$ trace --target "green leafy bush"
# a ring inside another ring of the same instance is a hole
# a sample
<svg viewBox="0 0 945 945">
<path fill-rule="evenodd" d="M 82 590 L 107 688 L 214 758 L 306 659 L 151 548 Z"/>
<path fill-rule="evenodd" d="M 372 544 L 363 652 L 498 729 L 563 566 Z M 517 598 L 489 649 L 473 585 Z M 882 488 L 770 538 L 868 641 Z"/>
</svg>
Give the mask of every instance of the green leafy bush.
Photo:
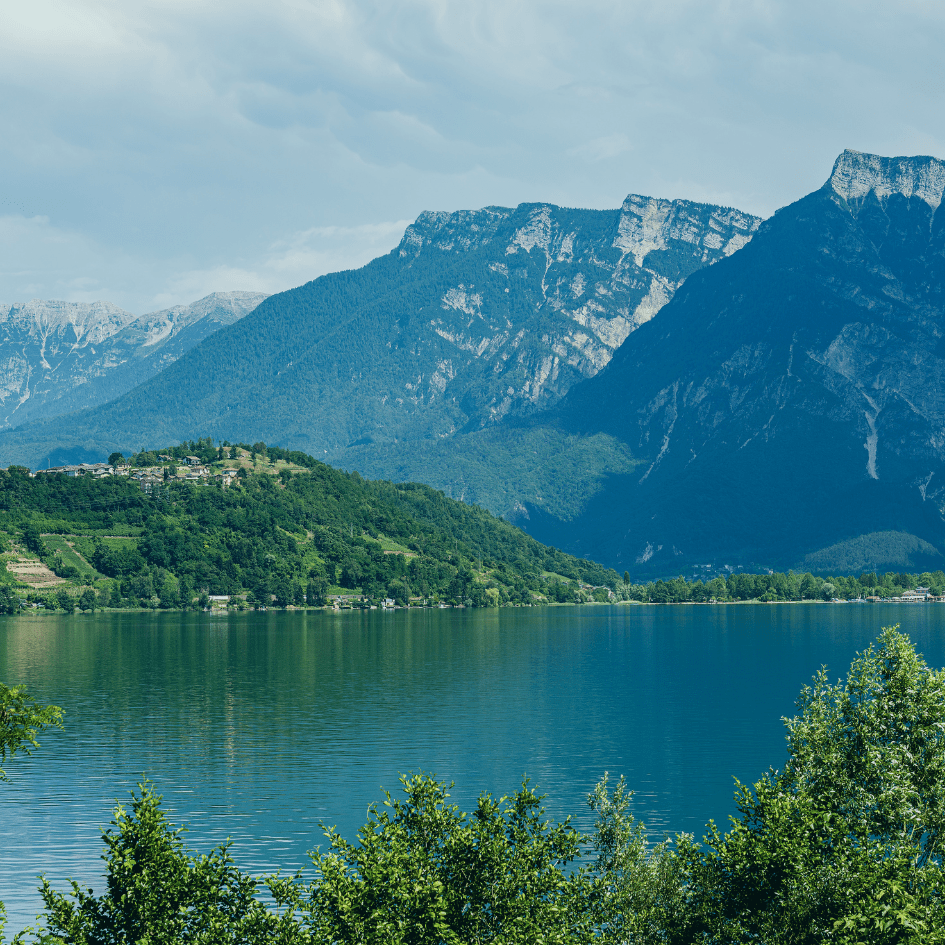
<svg viewBox="0 0 945 945">
<path fill-rule="evenodd" d="M 36 938 L 45 945 L 56 943 L 84 943 L 99 945 L 125 945 L 129 943 L 214 945 L 305 942 L 292 918 L 281 919 L 257 901 L 258 882 L 242 874 L 233 863 L 226 843 L 205 856 L 195 856 L 185 849 L 178 829 L 171 828 L 150 785 L 145 784 L 132 798 L 130 812 L 118 806 L 111 827 L 104 832 L 106 875 L 106 891 L 99 896 L 73 882 L 70 896 L 56 891 L 44 878 L 41 890 L 46 912 Z"/>
</svg>

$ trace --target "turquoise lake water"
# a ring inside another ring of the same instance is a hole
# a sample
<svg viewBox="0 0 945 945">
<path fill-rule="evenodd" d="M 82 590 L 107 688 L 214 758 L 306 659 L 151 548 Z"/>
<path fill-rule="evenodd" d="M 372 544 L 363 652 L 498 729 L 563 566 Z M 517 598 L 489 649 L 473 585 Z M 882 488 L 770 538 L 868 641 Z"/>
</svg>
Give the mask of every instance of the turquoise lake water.
<svg viewBox="0 0 945 945">
<path fill-rule="evenodd" d="M 230 836 L 237 863 L 254 874 L 306 865 L 306 851 L 320 843 L 322 820 L 352 837 L 383 786 L 394 791 L 399 773 L 422 770 L 456 782 L 454 798 L 468 806 L 480 792 L 511 793 L 526 775 L 546 793 L 549 814 L 591 824 L 584 798 L 604 772 L 625 776 L 635 793 L 635 813 L 657 835 L 684 830 L 699 833 L 710 818 L 723 823 L 732 812 L 732 778 L 751 781 L 786 757 L 782 716 L 792 714 L 797 694 L 822 664 L 837 678 L 884 625 L 900 623 L 932 665 L 945 665 L 945 605 L 845 605 L 586 606 L 515 610 L 241 614 L 232 616 L 120 614 L 66 617 L 0 617 L 0 682 L 25 683 L 38 698 L 66 708 L 66 729 L 46 736 L 38 753 L 6 763 L 11 782 L 0 785 L 0 898 L 7 907 L 12 932 L 31 922 L 39 908 L 37 877 L 43 871 L 61 889 L 71 877 L 100 891 L 100 829 L 143 776 L 154 781 L 174 822 L 188 824 L 187 845 L 203 853 Z"/>
</svg>

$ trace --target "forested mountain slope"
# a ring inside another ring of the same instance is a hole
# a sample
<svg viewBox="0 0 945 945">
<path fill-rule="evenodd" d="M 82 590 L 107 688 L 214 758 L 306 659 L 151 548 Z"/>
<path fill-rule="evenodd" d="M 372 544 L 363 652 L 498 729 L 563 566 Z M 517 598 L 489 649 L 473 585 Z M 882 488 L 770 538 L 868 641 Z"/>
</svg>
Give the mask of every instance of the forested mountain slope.
<svg viewBox="0 0 945 945">
<path fill-rule="evenodd" d="M 476 430 L 550 406 L 577 382 L 598 373 L 624 339 L 660 309 L 689 274 L 731 254 L 749 241 L 760 220 L 738 211 L 700 204 L 630 196 L 619 211 L 568 210 L 545 204 L 454 213 L 424 213 L 407 231 L 398 248 L 361 269 L 327 275 L 297 289 L 269 298 L 248 318 L 212 336 L 165 371 L 113 403 L 64 421 L 0 434 L 0 460 L 39 465 L 54 448 L 77 447 L 102 453 L 198 436 L 276 442 L 341 463 L 360 445 L 443 439 L 463 430 Z M 371 474 L 371 451 L 356 454 L 363 472 Z"/>
<path fill-rule="evenodd" d="M 876 567 L 940 564 L 945 535 L 945 217 L 942 205 L 945 164 L 931 157 L 885 158 L 848 151 L 839 157 L 828 182 L 819 190 L 774 214 L 742 251 L 691 277 L 657 318 L 630 336 L 604 371 L 573 391 L 546 422 L 571 436 L 608 436 L 623 444 L 639 464 L 632 472 L 611 476 L 593 499 L 567 523 L 532 506 L 530 530 L 571 550 L 639 571 L 673 572 L 701 560 L 783 567 L 807 563 L 826 571 L 845 558 Z M 887 539 L 891 532 L 901 537 L 894 549 Z"/>
<path fill-rule="evenodd" d="M 150 378 L 215 331 L 242 318 L 265 298 L 263 294 L 247 292 L 214 293 L 192 304 L 177 306 L 138 317 L 106 302 L 80 303 L 35 300 L 19 305 L 0 305 L 0 427 L 22 424 L 105 403 Z"/>
</svg>

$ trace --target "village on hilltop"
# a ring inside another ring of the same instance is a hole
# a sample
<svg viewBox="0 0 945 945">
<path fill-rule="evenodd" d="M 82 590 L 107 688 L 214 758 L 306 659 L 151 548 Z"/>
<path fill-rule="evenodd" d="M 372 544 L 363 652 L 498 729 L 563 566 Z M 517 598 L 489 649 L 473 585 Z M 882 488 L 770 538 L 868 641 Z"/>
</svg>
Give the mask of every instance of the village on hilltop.
<svg viewBox="0 0 945 945">
<path fill-rule="evenodd" d="M 32 477 L 57 474 L 71 477 L 88 476 L 98 479 L 115 476 L 132 478 L 143 491 L 150 494 L 157 487 L 174 482 L 188 482 L 196 484 L 218 484 L 226 488 L 238 478 L 254 471 L 278 475 L 284 468 L 296 472 L 303 472 L 303 467 L 283 459 L 268 455 L 264 444 L 253 446 L 224 444 L 213 448 L 209 440 L 188 444 L 193 452 L 187 453 L 183 447 L 173 447 L 164 451 L 144 450 L 127 458 L 121 453 L 112 453 L 107 462 L 85 463 L 51 466 L 33 471 L 18 467 Z"/>
<path fill-rule="evenodd" d="M 196 456 L 186 456 L 180 461 L 166 454 L 158 454 L 160 464 L 141 467 L 120 462 L 113 465 L 109 463 L 80 464 L 52 467 L 31 472 L 31 476 L 57 474 L 73 477 L 83 475 L 101 478 L 112 476 L 123 476 L 133 478 L 146 493 L 151 493 L 155 487 L 171 481 L 184 481 L 199 484 L 218 480 L 225 489 L 237 477 L 239 470 L 233 467 L 213 469 Z"/>
</svg>

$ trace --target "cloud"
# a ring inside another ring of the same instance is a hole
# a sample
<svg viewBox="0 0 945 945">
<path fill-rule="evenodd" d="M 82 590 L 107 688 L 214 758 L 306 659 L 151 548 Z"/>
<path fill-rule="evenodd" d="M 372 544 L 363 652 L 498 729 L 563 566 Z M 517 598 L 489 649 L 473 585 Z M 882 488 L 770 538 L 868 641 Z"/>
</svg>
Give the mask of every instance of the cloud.
<svg viewBox="0 0 945 945">
<path fill-rule="evenodd" d="M 35 298 L 94 301 L 105 297 L 119 303 L 116 291 L 120 286 L 102 281 L 101 260 L 110 252 L 84 234 L 55 227 L 46 216 L 5 215 L 0 217 L 0 284 L 3 288 L 2 301 L 19 302 Z M 148 275 L 134 260 L 126 256 L 113 257 L 114 268 L 123 273 L 123 278 L 134 281 Z"/>
<path fill-rule="evenodd" d="M 322 272 L 358 267 L 398 245 L 406 228 L 413 220 L 402 220 L 397 222 L 374 223 L 351 227 L 333 226 L 317 227 L 295 234 L 287 240 L 274 243 L 266 267 L 272 271 L 296 274 L 309 273 L 315 270 Z"/>
<path fill-rule="evenodd" d="M 911 0 L 817 3 L 807 0 L 589 0 L 580 6 L 560 0 L 471 0 L 233 0 L 225 5 L 204 0 L 11 0 L 0 12 L 0 215 L 45 223 L 23 224 L 29 234 L 0 270 L 0 297 L 13 301 L 25 285 L 41 294 L 123 291 L 133 311 L 213 278 L 305 281 L 323 265 L 353 265 L 371 245 L 370 227 L 413 218 L 423 211 L 540 200 L 587 207 L 617 207 L 627 192 L 710 200 L 718 194 L 749 211 L 767 213 L 822 184 L 841 148 L 945 156 L 941 123 L 945 14 L 941 4 Z M 314 235 L 335 227 L 335 241 Z"/>
<path fill-rule="evenodd" d="M 570 155 L 582 158 L 591 163 L 597 163 L 601 161 L 615 158 L 633 149 L 628 135 L 620 133 L 593 139 L 571 149 L 566 153 Z"/>
<path fill-rule="evenodd" d="M 360 267 L 397 246 L 410 220 L 349 227 L 315 227 L 274 243 L 255 269 L 242 269 L 223 265 L 210 269 L 184 271 L 171 276 L 166 291 L 155 296 L 154 307 L 167 306 L 182 298 L 198 298 L 217 290 L 224 285 L 236 289 L 273 293 L 305 283 L 325 273 Z"/>
<path fill-rule="evenodd" d="M 328 272 L 359 267 L 397 246 L 410 220 L 345 227 L 314 227 L 273 242 L 263 254 L 243 265 L 222 263 L 206 267 L 194 266 L 192 258 L 139 257 L 127 252 L 116 253 L 84 234 L 56 228 L 46 217 L 0 216 L 0 285 L 5 285 L 10 295 L 0 297 L 0 302 L 25 301 L 32 298 L 60 299 L 89 302 L 106 299 L 138 315 L 196 299 L 218 290 L 243 290 L 273 293 L 297 286 Z"/>
</svg>

